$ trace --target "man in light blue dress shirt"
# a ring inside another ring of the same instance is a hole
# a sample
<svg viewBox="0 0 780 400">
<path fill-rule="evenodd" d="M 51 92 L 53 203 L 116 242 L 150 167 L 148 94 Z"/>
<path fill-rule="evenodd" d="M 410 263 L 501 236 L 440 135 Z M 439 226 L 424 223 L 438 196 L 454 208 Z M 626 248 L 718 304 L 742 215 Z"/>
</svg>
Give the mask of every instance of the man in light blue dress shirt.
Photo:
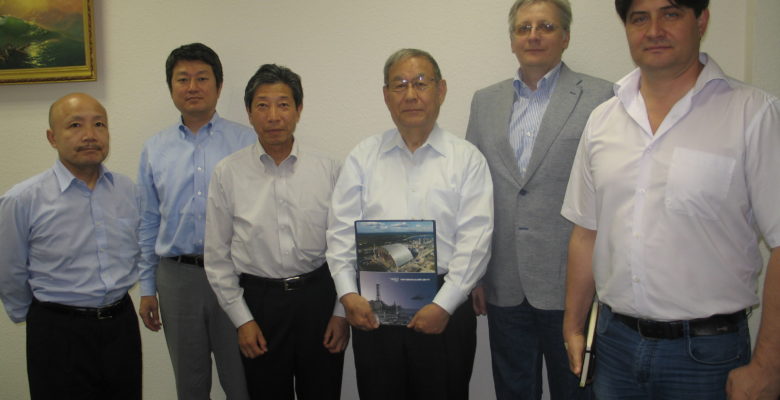
<svg viewBox="0 0 780 400">
<path fill-rule="evenodd" d="M 139 312 L 147 329 L 158 331 L 164 321 L 166 339 L 173 366 L 179 400 L 208 399 L 211 391 L 211 369 L 213 352 L 221 385 L 229 400 L 247 399 L 246 386 L 237 341 L 235 328 L 220 306 L 208 283 L 203 266 L 206 202 L 209 182 L 214 166 L 224 157 L 258 140 L 251 128 L 221 118 L 215 111 L 222 84 L 222 67 L 216 52 L 201 43 L 193 43 L 173 49 L 166 62 L 166 76 L 172 99 L 182 116 L 177 123 L 153 136 L 145 143 L 141 156 L 138 178 L 142 210 L 139 240 L 141 249 L 140 276 L 141 302 Z"/>
<path fill-rule="evenodd" d="M 135 186 L 129 178 L 111 172 L 102 165 L 109 152 L 109 135 L 106 111 L 93 97 L 77 92 L 57 100 L 50 109 L 47 138 L 60 157 L 52 168 L 15 186 L 0 198 L 0 297 L 10 318 L 15 322 L 27 322 L 27 362 L 31 399 L 141 399 L 141 354 L 138 322 L 128 290 L 138 279 L 136 265 L 138 258 L 137 230 L 139 219 L 138 197 Z"/>
</svg>

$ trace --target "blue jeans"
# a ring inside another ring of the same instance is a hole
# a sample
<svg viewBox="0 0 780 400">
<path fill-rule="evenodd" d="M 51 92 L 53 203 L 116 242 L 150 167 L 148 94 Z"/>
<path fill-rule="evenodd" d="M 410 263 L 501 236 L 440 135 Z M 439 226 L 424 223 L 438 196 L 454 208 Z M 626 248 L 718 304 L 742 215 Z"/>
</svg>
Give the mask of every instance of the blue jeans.
<svg viewBox="0 0 780 400">
<path fill-rule="evenodd" d="M 741 321 L 738 332 L 712 336 L 689 337 L 687 324 L 684 337 L 676 339 L 654 339 L 642 337 L 639 333 L 613 317 L 608 307 L 602 305 L 598 321 L 596 345 L 596 366 L 594 372 L 594 394 L 599 400 L 656 399 L 726 399 L 725 387 L 729 371 L 748 363 L 750 359 L 750 339 L 746 320 Z"/>
<path fill-rule="evenodd" d="M 527 300 L 517 306 L 503 307 L 487 304 L 489 330 L 493 375 L 497 400 L 521 399 L 540 400 L 543 391 L 542 368 L 543 357 L 546 365 L 548 383 L 552 400 L 591 399 L 590 388 L 582 389 L 578 387 L 578 378 L 569 370 L 567 354 L 563 345 L 562 329 L 563 311 L 537 309 L 530 305 Z"/>
</svg>

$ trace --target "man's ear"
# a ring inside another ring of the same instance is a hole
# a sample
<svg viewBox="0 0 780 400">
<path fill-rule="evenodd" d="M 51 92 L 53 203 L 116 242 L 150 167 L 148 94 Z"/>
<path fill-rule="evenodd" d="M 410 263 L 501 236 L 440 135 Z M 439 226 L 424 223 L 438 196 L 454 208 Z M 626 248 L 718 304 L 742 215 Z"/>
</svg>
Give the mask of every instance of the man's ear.
<svg viewBox="0 0 780 400">
<path fill-rule="evenodd" d="M 46 131 L 46 135 L 47 139 L 50 144 L 52 148 L 56 148 L 56 142 L 54 136 L 55 134 L 53 130 L 51 129 L 47 129 Z"/>
<path fill-rule="evenodd" d="M 698 28 L 699 34 L 700 39 L 702 39 L 706 32 L 708 26 L 709 16 L 709 9 L 704 9 L 697 19 Z"/>
</svg>

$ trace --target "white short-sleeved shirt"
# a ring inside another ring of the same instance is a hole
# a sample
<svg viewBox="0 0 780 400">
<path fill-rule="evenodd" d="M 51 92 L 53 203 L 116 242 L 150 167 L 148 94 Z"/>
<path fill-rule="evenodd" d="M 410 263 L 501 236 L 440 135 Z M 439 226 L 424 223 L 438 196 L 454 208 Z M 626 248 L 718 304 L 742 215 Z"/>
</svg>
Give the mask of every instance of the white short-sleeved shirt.
<svg viewBox="0 0 780 400">
<path fill-rule="evenodd" d="M 639 87 L 640 71 L 635 70 L 616 84 L 616 96 L 594 110 L 584 131 L 574 164 L 561 214 L 576 224 L 598 232 L 593 257 L 593 269 L 599 298 L 619 313 L 658 320 L 700 319 L 718 313 L 730 313 L 757 304 L 757 277 L 763 265 L 758 245 L 760 236 L 773 248 L 780 245 L 780 101 L 775 97 L 726 76 L 714 61 L 702 52 L 699 59 L 705 65 L 695 85 L 671 110 L 653 136 Z"/>
</svg>

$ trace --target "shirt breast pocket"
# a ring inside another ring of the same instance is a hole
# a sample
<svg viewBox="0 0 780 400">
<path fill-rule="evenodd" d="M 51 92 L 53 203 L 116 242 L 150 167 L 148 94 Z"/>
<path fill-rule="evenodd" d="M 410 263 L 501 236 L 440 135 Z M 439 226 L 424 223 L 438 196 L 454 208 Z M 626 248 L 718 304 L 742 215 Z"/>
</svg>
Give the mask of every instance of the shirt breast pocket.
<svg viewBox="0 0 780 400">
<path fill-rule="evenodd" d="M 328 213 L 327 209 L 319 209 L 313 208 L 311 209 L 301 209 L 297 225 L 298 233 L 297 237 L 299 250 L 314 257 L 322 255 L 326 249 L 325 234 L 327 227 L 327 217 Z"/>
<path fill-rule="evenodd" d="M 113 236 L 115 238 L 119 257 L 123 259 L 136 257 L 139 252 L 137 231 L 139 222 L 137 218 L 130 217 L 132 218 L 116 218 L 116 229 Z"/>
<path fill-rule="evenodd" d="M 695 217 L 711 220 L 717 220 L 723 202 L 727 196 L 736 162 L 734 158 L 683 148 L 678 148 L 674 151 L 668 173 L 665 197 L 665 205 L 667 210 Z"/>
</svg>

